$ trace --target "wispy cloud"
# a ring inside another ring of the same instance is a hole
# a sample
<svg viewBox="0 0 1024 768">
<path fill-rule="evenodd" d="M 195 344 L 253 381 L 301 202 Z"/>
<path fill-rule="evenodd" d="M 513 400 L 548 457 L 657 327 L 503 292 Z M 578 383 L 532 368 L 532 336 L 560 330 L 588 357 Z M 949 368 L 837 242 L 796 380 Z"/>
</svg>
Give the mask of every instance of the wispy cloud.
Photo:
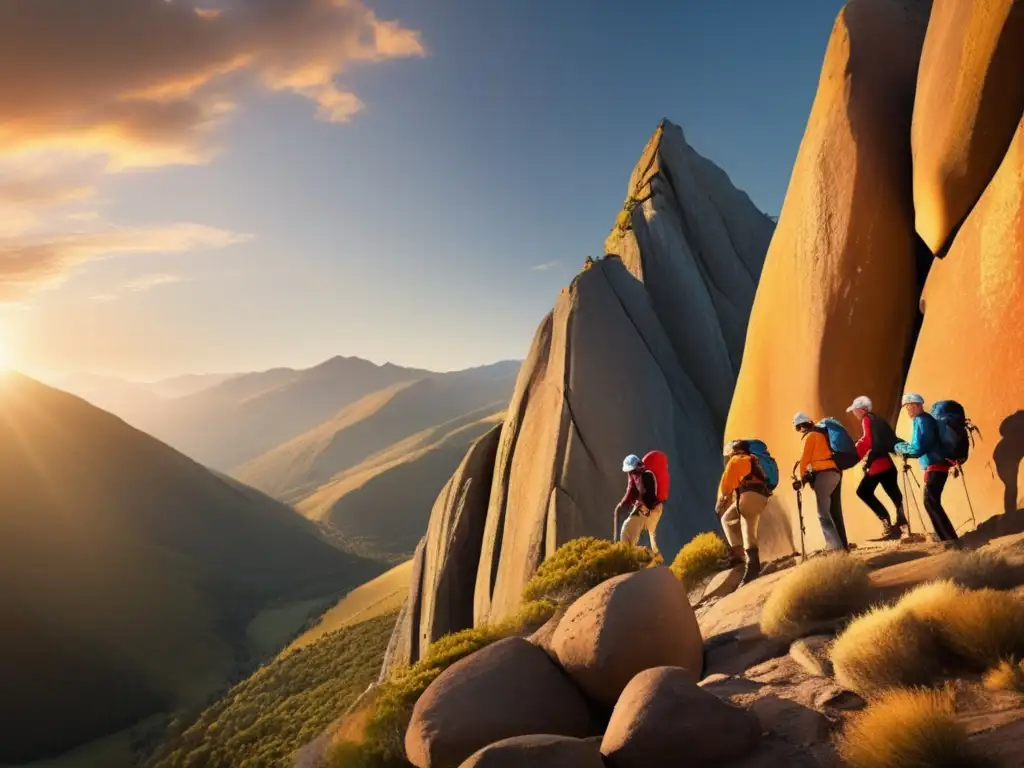
<svg viewBox="0 0 1024 768">
<path fill-rule="evenodd" d="M 130 254 L 158 253 L 175 254 L 199 250 L 222 248 L 251 239 L 249 235 L 193 224 L 181 224 L 164 227 L 136 228 L 107 227 L 96 231 L 35 238 L 0 239 L 0 301 L 14 301 L 42 288 L 52 287 L 61 283 L 71 271 L 90 261 Z"/>
<path fill-rule="evenodd" d="M 158 273 L 141 276 L 128 281 L 122 284 L 121 289 L 132 292 L 144 292 L 160 286 L 186 282 L 191 279 L 180 275 L 164 273 Z"/>
<path fill-rule="evenodd" d="M 561 265 L 561 261 L 557 260 L 548 262 L 532 266 L 530 271 L 544 272 L 549 271 Z"/>
<path fill-rule="evenodd" d="M 100 294 L 96 294 L 89 297 L 90 301 L 98 303 L 105 303 L 113 301 L 117 298 L 115 294 L 111 293 L 104 293 Z"/>
</svg>

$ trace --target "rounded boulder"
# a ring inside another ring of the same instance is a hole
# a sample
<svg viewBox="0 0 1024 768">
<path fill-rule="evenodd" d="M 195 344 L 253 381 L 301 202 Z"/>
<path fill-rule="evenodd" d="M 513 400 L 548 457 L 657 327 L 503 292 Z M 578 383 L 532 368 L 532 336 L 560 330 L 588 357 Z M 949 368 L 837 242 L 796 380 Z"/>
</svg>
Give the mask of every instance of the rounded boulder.
<svg viewBox="0 0 1024 768">
<path fill-rule="evenodd" d="M 615 707 L 601 745 L 601 752 L 610 768 L 668 768 L 683 764 L 694 767 L 724 764 L 743 757 L 755 749 L 762 729 L 754 716 L 725 702 L 697 686 L 694 677 L 685 670 L 673 667 L 661 667 L 642 672 L 629 683 Z"/>
<path fill-rule="evenodd" d="M 593 740 L 584 740 L 567 737 L 548 735 L 530 735 L 506 739 L 481 749 L 464 762 L 460 768 L 605 768 L 598 746 Z"/>
<path fill-rule="evenodd" d="M 566 611 L 551 640 L 551 647 L 558 661 L 581 690 L 596 702 L 612 707 L 629 683 L 638 673 L 654 667 L 673 666 L 688 670 L 695 678 L 700 676 L 703 663 L 703 644 L 699 627 L 685 590 L 668 568 L 657 567 L 619 576 L 608 580 L 583 595 Z"/>
<path fill-rule="evenodd" d="M 522 638 L 512 637 L 495 643 L 453 664 L 429 685 L 415 705 L 405 737 L 405 747 L 409 761 L 418 768 L 455 768 L 480 749 L 507 738 L 543 733 L 584 738 L 595 733 L 586 702 L 570 681 L 544 651 Z"/>
</svg>

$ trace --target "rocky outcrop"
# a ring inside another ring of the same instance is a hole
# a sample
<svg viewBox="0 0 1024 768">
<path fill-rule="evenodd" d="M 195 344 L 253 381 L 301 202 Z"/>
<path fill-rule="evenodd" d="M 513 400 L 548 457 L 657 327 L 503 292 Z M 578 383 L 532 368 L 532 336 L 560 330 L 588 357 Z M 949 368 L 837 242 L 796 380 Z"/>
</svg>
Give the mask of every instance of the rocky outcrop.
<svg viewBox="0 0 1024 768">
<path fill-rule="evenodd" d="M 416 768 L 455 768 L 480 749 L 503 739 L 540 733 L 577 737 L 593 736 L 591 717 L 583 698 L 545 652 L 523 639 L 514 637 L 499 641 L 455 663 L 430 684 L 416 703 L 405 738 L 406 757 Z"/>
<path fill-rule="evenodd" d="M 986 0 L 982 3 L 959 0 L 934 0 L 920 64 L 912 132 L 914 193 L 917 231 L 934 253 L 944 252 L 954 231 L 976 203 L 1004 157 L 1024 107 L 1024 5 L 1018 0 Z"/>
<path fill-rule="evenodd" d="M 484 748 L 465 761 L 460 768 L 544 768 L 605 768 L 598 747 L 593 741 L 546 735 L 532 735 L 506 739 Z"/>
<path fill-rule="evenodd" d="M 747 755 L 757 745 L 761 729 L 757 719 L 748 713 L 722 701 L 714 695 L 698 687 L 694 677 L 687 671 L 673 667 L 658 667 L 639 673 L 626 687 L 616 705 L 601 745 L 601 751 L 610 768 L 672 768 L 676 766 L 711 766 L 728 764 Z"/>
<path fill-rule="evenodd" d="M 795 465 L 801 446 L 789 420 L 795 412 L 846 417 L 845 409 L 856 395 L 870 394 L 879 413 L 894 416 L 915 328 L 917 283 L 910 135 L 917 70 L 930 8 L 928 0 L 852 0 L 839 14 L 828 45 L 817 92 L 752 309 L 744 353 L 726 430 L 727 438 L 758 437 L 766 441 L 785 474 Z M 761 539 L 762 557 L 770 559 L 792 551 L 786 525 L 777 525 L 778 517 L 795 521 L 795 498 L 788 489 L 777 494 Z M 863 526 L 877 536 L 877 522 L 867 516 L 847 516 L 847 527 L 855 537 Z M 821 547 L 821 531 L 809 518 L 808 549 Z M 857 505 L 853 482 L 847 482 L 848 509 Z M 847 427 L 859 435 L 859 427 L 847 417 Z"/>
<path fill-rule="evenodd" d="M 668 560 L 694 534 L 716 528 L 714 478 L 720 473 L 722 432 L 739 362 L 748 313 L 774 224 L 714 165 L 691 149 L 678 126 L 665 122 L 658 127 L 630 181 L 626 207 L 607 243 L 608 257 L 588 263 L 541 322 L 519 376 L 495 449 L 488 435 L 486 452 L 479 443 L 435 505 L 421 562 L 422 570 L 396 632 L 397 661 L 415 661 L 430 641 L 443 633 L 502 618 L 519 607 L 523 588 L 543 559 L 566 541 L 583 535 L 610 536 L 611 512 L 623 493 L 622 457 L 658 448 L 669 455 L 673 490 L 658 531 L 658 544 Z M 473 534 L 446 539 L 456 517 Z M 482 547 L 474 546 L 483 520 Z"/>
<path fill-rule="evenodd" d="M 924 321 L 906 384 L 909 390 L 922 393 L 929 401 L 951 398 L 963 404 L 970 418 L 980 427 L 982 438 L 976 444 L 965 467 L 967 487 L 979 523 L 990 516 L 1024 509 L 1024 324 L 1021 320 L 1021 308 L 1024 304 L 1024 123 L 1018 123 L 1016 134 L 998 170 L 956 236 L 947 256 L 934 264 L 923 294 Z M 959 479 L 950 478 L 942 501 L 953 522 L 962 532 L 971 528 L 971 513 L 966 492 Z M 900 432 L 910 433 L 905 415 L 901 420 Z"/>
<path fill-rule="evenodd" d="M 558 661 L 581 690 L 600 705 L 613 706 L 622 692 L 635 676 L 647 669 L 669 666 L 685 669 L 695 680 L 701 676 L 703 658 L 703 644 L 699 627 L 685 590 L 668 568 L 649 568 L 610 579 L 591 590 L 569 607 L 554 633 L 551 646 Z"/>
</svg>

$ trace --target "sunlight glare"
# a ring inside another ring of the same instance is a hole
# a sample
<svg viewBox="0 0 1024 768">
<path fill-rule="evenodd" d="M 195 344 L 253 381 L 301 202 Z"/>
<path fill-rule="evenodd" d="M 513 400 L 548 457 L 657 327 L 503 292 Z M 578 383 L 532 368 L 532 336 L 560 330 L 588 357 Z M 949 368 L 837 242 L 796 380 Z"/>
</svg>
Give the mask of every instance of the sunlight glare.
<svg viewBox="0 0 1024 768">
<path fill-rule="evenodd" d="M 5 372 L 10 370 L 14 364 L 14 356 L 13 345 L 6 329 L 0 328 L 0 372 Z"/>
</svg>

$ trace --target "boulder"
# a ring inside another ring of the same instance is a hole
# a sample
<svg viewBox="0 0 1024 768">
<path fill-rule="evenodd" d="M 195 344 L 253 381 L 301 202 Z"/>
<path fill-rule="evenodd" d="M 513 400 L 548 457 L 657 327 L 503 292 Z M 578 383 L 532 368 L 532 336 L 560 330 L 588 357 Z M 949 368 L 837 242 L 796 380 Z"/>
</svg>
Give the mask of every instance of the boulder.
<svg viewBox="0 0 1024 768">
<path fill-rule="evenodd" d="M 551 647 L 558 661 L 581 690 L 597 703 L 612 706 L 632 678 L 646 669 L 663 666 L 680 666 L 696 678 L 700 677 L 703 661 L 703 647 L 699 628 L 685 590 L 668 568 L 656 567 L 609 579 L 584 595 L 569 608 L 560 622 L 551 641 Z"/>
<path fill-rule="evenodd" d="M 540 733 L 580 737 L 592 735 L 594 731 L 586 702 L 544 651 L 522 638 L 513 637 L 495 643 L 455 663 L 435 679 L 416 702 L 405 738 L 405 747 L 409 761 L 418 768 L 455 768 L 480 749 L 503 739 Z"/>
<path fill-rule="evenodd" d="M 758 721 L 748 713 L 724 702 L 696 685 L 693 676 L 685 670 L 673 667 L 660 667 L 641 672 L 627 686 L 615 707 L 600 749 L 610 768 L 673 768 L 678 765 L 697 766 L 718 765 L 743 758 L 756 747 L 761 731 Z"/>
<path fill-rule="evenodd" d="M 986 0 L 982 3 L 959 0 L 934 0 L 920 63 L 912 129 L 914 197 L 917 231 L 934 254 L 944 251 L 955 231 L 973 207 L 1002 161 L 1024 108 L 1024 5 L 1017 0 Z"/>
<path fill-rule="evenodd" d="M 531 735 L 506 739 L 486 747 L 474 754 L 463 763 L 461 768 L 605 768 L 599 749 L 599 742 L 551 735 Z"/>
<path fill-rule="evenodd" d="M 856 436 L 860 427 L 844 411 L 856 395 L 870 394 L 879 414 L 895 416 L 915 324 L 918 287 L 911 164 L 910 130 L 918 65 L 930 7 L 929 0 L 851 0 L 837 17 L 826 52 L 817 91 L 752 308 L 743 357 L 726 429 L 727 438 L 755 436 L 765 441 L 785 473 L 796 463 L 802 446 L 789 421 L 797 410 L 815 417 L 838 416 Z M 762 560 L 791 554 L 796 515 L 795 495 L 784 486 L 765 516 L 761 534 Z M 852 538 L 877 536 L 877 522 L 871 515 L 847 515 L 847 528 Z M 804 499 L 808 551 L 824 546 L 811 504 Z M 844 490 L 848 510 L 857 507 L 853 481 Z"/>
<path fill-rule="evenodd" d="M 971 420 L 980 428 L 983 439 L 977 442 L 965 467 L 967 488 L 979 523 L 993 515 L 1024 509 L 1024 354 L 1024 324 L 1020 319 L 1024 302 L 1024 126 L 1019 122 L 1012 143 L 986 190 L 958 232 L 947 255 L 933 266 L 921 300 L 925 316 L 906 383 L 907 390 L 919 392 L 929 401 L 951 398 L 963 404 Z M 952 521 L 961 531 L 970 530 L 971 511 L 962 481 L 951 476 L 943 496 L 943 504 Z M 904 415 L 898 427 L 903 434 L 909 434 L 909 423 Z"/>
</svg>

